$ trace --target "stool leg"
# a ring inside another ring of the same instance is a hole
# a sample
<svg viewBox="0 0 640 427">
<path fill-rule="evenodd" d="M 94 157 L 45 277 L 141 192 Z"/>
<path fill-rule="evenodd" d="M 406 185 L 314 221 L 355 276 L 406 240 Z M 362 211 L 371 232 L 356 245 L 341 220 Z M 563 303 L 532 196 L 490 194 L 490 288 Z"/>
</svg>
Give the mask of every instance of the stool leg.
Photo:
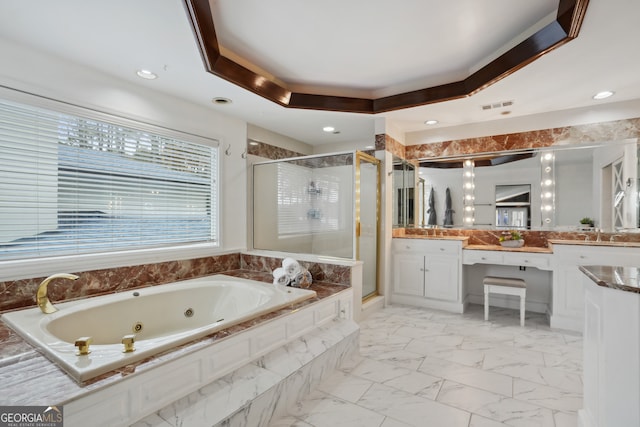
<svg viewBox="0 0 640 427">
<path fill-rule="evenodd" d="M 521 327 L 524 327 L 525 323 L 525 298 L 526 297 L 522 296 L 520 298 L 520 319 Z"/>
<path fill-rule="evenodd" d="M 489 310 L 489 292 L 485 287 L 484 296 L 484 320 L 486 321 L 488 320 Z"/>
</svg>

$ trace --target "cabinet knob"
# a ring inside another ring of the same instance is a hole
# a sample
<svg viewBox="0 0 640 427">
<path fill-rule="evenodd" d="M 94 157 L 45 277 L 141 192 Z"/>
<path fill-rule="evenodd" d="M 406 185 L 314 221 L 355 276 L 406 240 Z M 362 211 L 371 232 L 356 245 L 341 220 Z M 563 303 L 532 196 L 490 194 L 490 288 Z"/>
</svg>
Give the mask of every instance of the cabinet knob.
<svg viewBox="0 0 640 427">
<path fill-rule="evenodd" d="M 445 251 L 445 249 L 444 248 L 440 248 L 440 251 Z"/>
<path fill-rule="evenodd" d="M 481 257 L 481 260 L 486 260 L 486 257 Z"/>
<path fill-rule="evenodd" d="M 525 263 L 529 263 L 529 260 L 527 259 L 524 260 Z"/>
<path fill-rule="evenodd" d="M 410 249 L 412 248 L 408 245 L 407 244 L 406 249 Z"/>
</svg>

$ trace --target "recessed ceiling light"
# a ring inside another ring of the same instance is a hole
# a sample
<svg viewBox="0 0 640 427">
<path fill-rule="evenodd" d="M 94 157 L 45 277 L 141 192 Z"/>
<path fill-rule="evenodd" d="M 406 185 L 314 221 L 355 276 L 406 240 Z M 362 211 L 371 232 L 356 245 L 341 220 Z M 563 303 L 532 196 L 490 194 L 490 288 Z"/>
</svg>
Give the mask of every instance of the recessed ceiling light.
<svg viewBox="0 0 640 427">
<path fill-rule="evenodd" d="M 141 69 L 136 71 L 136 74 L 140 77 L 148 80 L 152 80 L 157 78 L 158 76 L 154 73 L 148 70 L 144 69 Z"/>
<path fill-rule="evenodd" d="M 221 97 L 217 97 L 212 99 L 212 103 L 220 105 L 227 105 L 232 103 L 232 100 L 228 98 Z"/>
<path fill-rule="evenodd" d="M 593 97 L 594 100 L 600 100 L 605 99 L 613 95 L 615 93 L 611 91 L 603 91 L 595 94 Z"/>
<path fill-rule="evenodd" d="M 324 128 L 323 126 L 323 131 L 329 133 L 331 133 L 335 131 L 335 128 L 331 126 L 325 126 Z"/>
<path fill-rule="evenodd" d="M 427 125 L 434 125 L 439 123 L 438 120 L 430 119 L 431 120 L 426 120 L 424 123 Z"/>
</svg>

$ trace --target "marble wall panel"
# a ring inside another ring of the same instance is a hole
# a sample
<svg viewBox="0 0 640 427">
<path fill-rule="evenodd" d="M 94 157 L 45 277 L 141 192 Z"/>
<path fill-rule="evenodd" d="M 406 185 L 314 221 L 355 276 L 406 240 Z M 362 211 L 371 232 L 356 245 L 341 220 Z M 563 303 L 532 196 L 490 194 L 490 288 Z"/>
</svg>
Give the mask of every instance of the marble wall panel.
<svg viewBox="0 0 640 427">
<path fill-rule="evenodd" d="M 640 118 L 632 118 L 623 120 L 554 128 L 524 132 L 473 138 L 434 143 L 413 145 L 405 147 L 406 159 L 417 159 L 432 158 L 461 155 L 526 149 L 610 141 L 617 141 L 629 138 L 636 138 L 640 136 Z"/>
<path fill-rule="evenodd" d="M 75 281 L 63 279 L 56 279 L 50 282 L 48 289 L 49 298 L 53 301 L 61 301 L 120 291 L 145 286 L 163 284 L 217 273 L 229 270 L 235 270 L 240 268 L 240 253 L 201 258 L 158 263 L 89 271 L 71 272 L 81 277 Z M 38 286 L 45 277 L 39 277 L 21 280 L 0 282 L 0 311 L 11 309 L 35 306 L 35 295 Z"/>
<path fill-rule="evenodd" d="M 258 141 L 252 141 L 247 143 L 247 152 L 248 154 L 257 156 L 272 160 L 276 160 L 304 156 L 304 154 Z"/>
<path fill-rule="evenodd" d="M 351 268 L 347 266 L 303 261 L 299 261 L 300 265 L 308 270 L 312 274 L 313 282 L 325 282 L 347 286 L 351 286 Z M 277 268 L 281 267 L 283 258 L 258 256 L 249 254 L 241 254 L 241 268 L 244 270 L 249 270 L 253 271 L 271 273 Z"/>
</svg>

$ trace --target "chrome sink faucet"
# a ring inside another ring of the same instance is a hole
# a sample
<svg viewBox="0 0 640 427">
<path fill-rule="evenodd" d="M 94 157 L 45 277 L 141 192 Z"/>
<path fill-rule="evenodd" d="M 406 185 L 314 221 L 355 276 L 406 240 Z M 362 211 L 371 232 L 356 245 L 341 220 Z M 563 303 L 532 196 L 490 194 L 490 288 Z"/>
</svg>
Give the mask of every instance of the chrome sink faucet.
<svg viewBox="0 0 640 427">
<path fill-rule="evenodd" d="M 51 303 L 48 297 L 47 292 L 49 282 L 54 279 L 61 278 L 73 280 L 77 280 L 79 276 L 73 274 L 63 273 L 59 273 L 50 276 L 44 279 L 40 284 L 37 290 L 36 299 L 37 299 L 37 303 L 41 311 L 46 314 L 50 314 L 59 311 Z"/>
</svg>

